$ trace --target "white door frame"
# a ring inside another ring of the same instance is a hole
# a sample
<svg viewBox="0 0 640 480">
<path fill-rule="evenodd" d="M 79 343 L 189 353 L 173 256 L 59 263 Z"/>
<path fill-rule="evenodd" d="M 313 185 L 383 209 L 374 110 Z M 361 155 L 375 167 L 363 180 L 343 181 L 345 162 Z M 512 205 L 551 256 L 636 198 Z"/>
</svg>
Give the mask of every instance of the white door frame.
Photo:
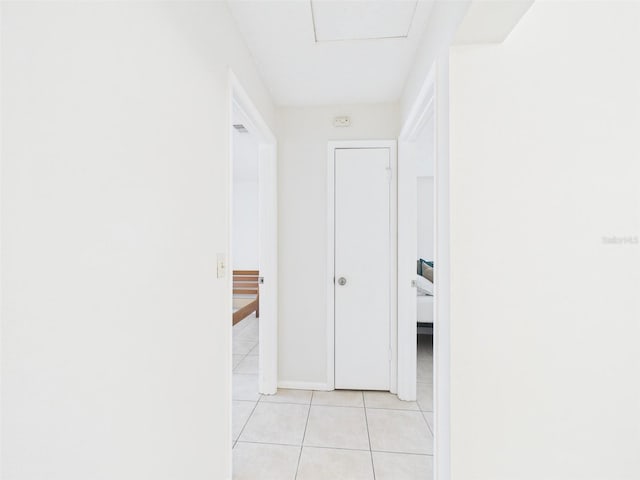
<svg viewBox="0 0 640 480">
<path fill-rule="evenodd" d="M 247 118 L 250 131 L 256 134 L 258 142 L 259 198 L 268 198 L 269 202 L 259 201 L 260 235 L 267 234 L 270 238 L 275 238 L 276 242 L 269 242 L 268 251 L 264 251 L 265 242 L 259 240 L 259 258 L 270 258 L 268 271 L 264 271 L 262 260 L 260 267 L 260 274 L 264 279 L 264 284 L 260 285 L 261 303 L 270 302 L 270 310 L 275 310 L 276 314 L 273 318 L 261 319 L 259 331 L 259 392 L 263 394 L 275 394 L 277 390 L 277 336 L 278 328 L 277 309 L 278 283 L 277 260 L 277 144 L 276 138 L 249 96 L 231 69 L 229 69 L 228 80 L 228 110 L 227 123 L 229 130 L 228 188 L 229 248 L 229 265 L 233 265 L 232 260 L 233 254 L 232 245 L 233 171 L 233 134 L 232 119 L 234 106 L 239 108 Z M 232 297 L 232 271 L 227 278 L 229 297 Z M 229 411 L 231 411 L 231 395 L 229 401 Z M 232 366 L 231 357 L 229 361 Z"/>
<path fill-rule="evenodd" d="M 416 401 L 417 351 L 416 339 L 417 335 L 417 305 L 415 284 L 417 255 L 417 172 L 416 165 L 419 152 L 415 152 L 415 142 L 435 113 L 435 89 L 434 70 L 432 69 L 427 77 L 418 97 L 412 108 L 399 136 L 398 211 L 398 357 L 398 395 L 401 400 Z"/>
<path fill-rule="evenodd" d="M 435 235 L 434 328 L 434 480 L 448 480 L 450 476 L 450 351 L 451 340 L 450 319 L 451 292 L 450 281 L 450 173 L 449 160 L 449 59 L 447 50 L 436 59 L 429 73 L 402 129 L 399 139 L 399 169 L 407 168 L 407 175 L 401 174 L 399 178 L 399 207 L 412 213 L 400 216 L 398 247 L 401 256 L 399 260 L 404 267 L 400 267 L 398 277 L 399 342 L 398 347 L 398 395 L 405 400 L 414 400 L 416 395 L 416 338 L 415 289 L 409 287 L 416 274 L 417 203 L 415 177 L 411 178 L 408 172 L 415 172 L 415 158 L 411 142 L 430 116 L 435 116 Z M 406 182 L 415 182 L 410 188 Z M 414 316 L 406 315 L 413 311 Z"/>
<path fill-rule="evenodd" d="M 391 354 L 390 377 L 390 386 L 391 392 L 396 393 L 397 387 L 397 256 L 397 142 L 393 140 L 353 140 L 349 141 L 330 141 L 328 145 L 327 166 L 327 275 L 326 279 L 327 297 L 327 388 L 332 391 L 335 387 L 335 296 L 334 283 L 335 273 L 334 269 L 335 253 L 335 149 L 379 148 L 388 148 L 390 152 L 390 161 L 392 176 L 390 198 L 390 263 L 390 344 Z"/>
</svg>

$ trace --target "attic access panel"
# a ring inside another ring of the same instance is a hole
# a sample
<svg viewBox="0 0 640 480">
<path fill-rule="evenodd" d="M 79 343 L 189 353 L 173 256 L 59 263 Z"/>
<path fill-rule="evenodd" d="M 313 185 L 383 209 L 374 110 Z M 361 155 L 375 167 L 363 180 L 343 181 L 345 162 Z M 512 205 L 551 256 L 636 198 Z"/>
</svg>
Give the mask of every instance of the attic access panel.
<svg viewBox="0 0 640 480">
<path fill-rule="evenodd" d="M 417 6 L 417 0 L 383 0 L 349 1 L 310 0 L 316 42 L 397 38 L 407 38 Z"/>
</svg>

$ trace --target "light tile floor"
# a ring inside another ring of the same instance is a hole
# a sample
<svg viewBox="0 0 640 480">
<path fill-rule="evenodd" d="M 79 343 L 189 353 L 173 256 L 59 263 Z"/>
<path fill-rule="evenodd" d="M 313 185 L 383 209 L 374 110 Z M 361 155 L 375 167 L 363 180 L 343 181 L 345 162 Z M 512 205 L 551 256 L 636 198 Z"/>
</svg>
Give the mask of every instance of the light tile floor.
<svg viewBox="0 0 640 480">
<path fill-rule="evenodd" d="M 387 392 L 335 391 L 329 392 L 280 389 L 276 395 L 266 396 L 258 394 L 258 320 L 251 316 L 233 326 L 233 480 L 431 480 L 433 467 L 432 400 L 433 357 L 432 336 L 418 337 L 417 402 L 405 402 Z"/>
</svg>

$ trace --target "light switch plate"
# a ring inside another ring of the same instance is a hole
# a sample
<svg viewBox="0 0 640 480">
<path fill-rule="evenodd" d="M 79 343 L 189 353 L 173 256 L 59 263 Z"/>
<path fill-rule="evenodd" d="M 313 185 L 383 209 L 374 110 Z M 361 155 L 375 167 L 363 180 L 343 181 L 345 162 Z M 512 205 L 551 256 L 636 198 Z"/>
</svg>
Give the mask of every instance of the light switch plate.
<svg viewBox="0 0 640 480">
<path fill-rule="evenodd" d="M 226 255 L 223 253 L 218 253 L 217 256 L 217 278 L 225 278 L 226 274 L 227 265 L 226 264 Z"/>
</svg>

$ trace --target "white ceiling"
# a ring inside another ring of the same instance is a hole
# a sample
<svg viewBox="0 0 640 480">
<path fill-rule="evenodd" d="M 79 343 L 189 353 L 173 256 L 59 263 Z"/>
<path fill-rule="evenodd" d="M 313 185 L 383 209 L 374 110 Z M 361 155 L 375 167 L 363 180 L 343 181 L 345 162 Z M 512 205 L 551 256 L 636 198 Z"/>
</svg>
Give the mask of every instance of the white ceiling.
<svg viewBox="0 0 640 480">
<path fill-rule="evenodd" d="M 397 100 L 401 94 L 418 46 L 425 30 L 433 0 L 262 0 L 258 1 L 228 0 L 229 6 L 238 26 L 277 105 L 294 106 L 388 102 Z"/>
</svg>

